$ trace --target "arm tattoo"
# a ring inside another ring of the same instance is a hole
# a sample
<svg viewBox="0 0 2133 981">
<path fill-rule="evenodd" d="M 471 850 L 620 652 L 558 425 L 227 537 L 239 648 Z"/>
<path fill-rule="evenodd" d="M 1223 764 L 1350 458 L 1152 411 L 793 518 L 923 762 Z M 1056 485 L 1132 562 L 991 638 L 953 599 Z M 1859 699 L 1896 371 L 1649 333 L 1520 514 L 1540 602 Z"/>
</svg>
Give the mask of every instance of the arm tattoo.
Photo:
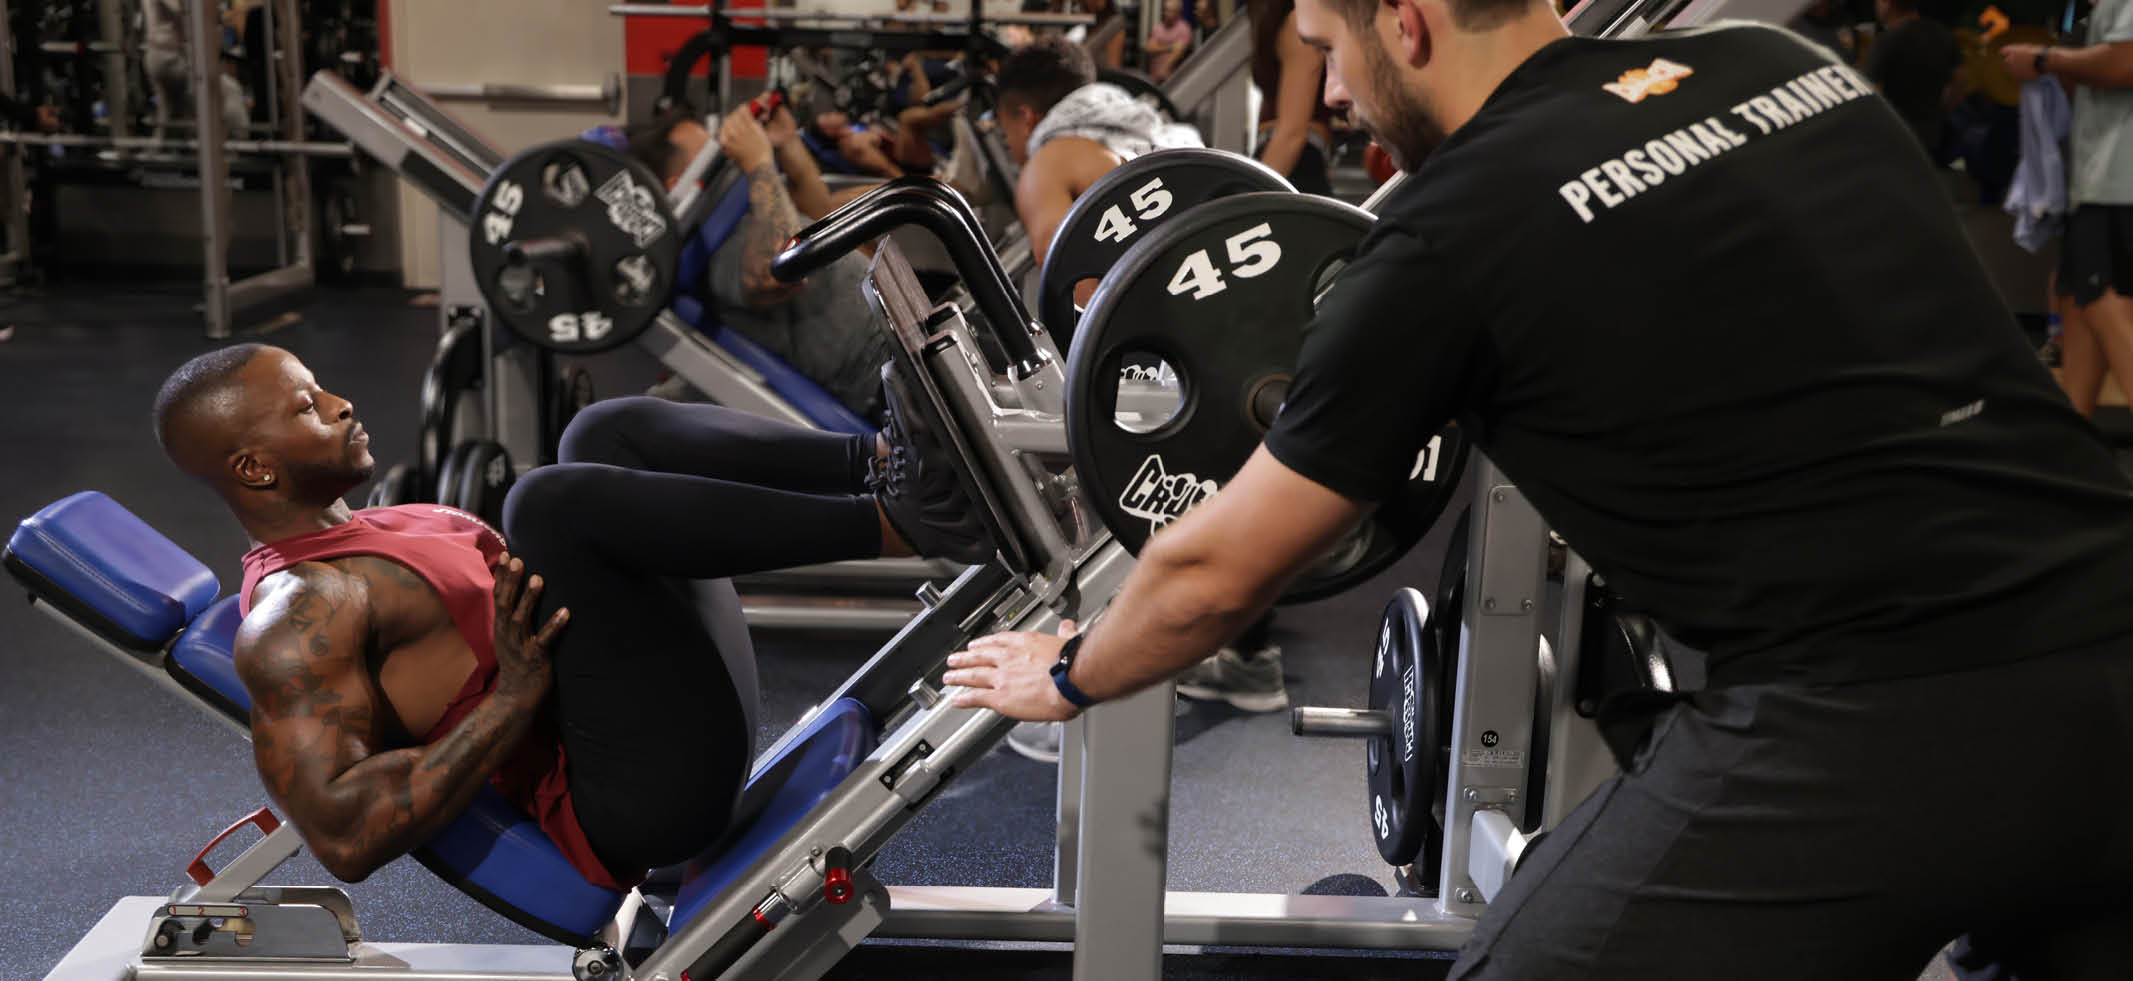
<svg viewBox="0 0 2133 981">
<path fill-rule="evenodd" d="M 747 304 L 758 308 L 773 306 L 789 299 L 798 292 L 801 284 L 781 282 L 770 274 L 771 261 L 803 226 L 774 163 L 767 162 L 747 171 L 751 221 L 745 223 L 742 287 Z"/>
<path fill-rule="evenodd" d="M 371 597 L 369 578 L 313 566 L 291 570 L 297 581 L 272 594 L 240 633 L 237 667 L 253 699 L 252 718 L 256 760 L 267 791 L 294 820 L 323 864 L 338 876 L 352 882 L 426 840 L 459 811 L 523 738 L 539 703 L 497 694 L 484 701 L 433 745 L 383 751 L 363 654 L 373 641 Z"/>
</svg>

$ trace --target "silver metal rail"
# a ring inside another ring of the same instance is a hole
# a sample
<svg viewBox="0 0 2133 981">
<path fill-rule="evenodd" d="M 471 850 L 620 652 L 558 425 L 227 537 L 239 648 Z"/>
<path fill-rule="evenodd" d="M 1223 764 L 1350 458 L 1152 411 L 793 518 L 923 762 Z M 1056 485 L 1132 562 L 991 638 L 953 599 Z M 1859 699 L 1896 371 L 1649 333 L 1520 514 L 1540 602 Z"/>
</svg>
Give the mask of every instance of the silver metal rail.
<svg viewBox="0 0 2133 981">
<path fill-rule="evenodd" d="M 199 140 L 143 137 L 122 137 L 70 134 L 49 134 L 9 131 L 0 133 L 0 144 L 9 144 L 154 151 L 183 151 L 196 153 L 200 146 Z M 230 154 L 263 155 L 300 155 L 310 157 L 353 158 L 355 148 L 347 143 L 312 141 L 269 140 L 224 140 L 223 149 Z"/>
<path fill-rule="evenodd" d="M 524 84 L 490 83 L 438 84 L 426 85 L 423 91 L 431 98 L 444 101 L 477 101 L 499 108 L 533 108 L 596 105 L 612 116 L 621 111 L 625 92 L 621 73 L 609 73 L 602 82 L 595 84 Z"/>
<path fill-rule="evenodd" d="M 795 22 L 889 23 L 939 25 L 967 25 L 971 21 L 967 15 L 914 12 L 890 14 L 858 14 L 836 11 L 816 10 L 726 8 L 718 12 L 738 21 Z M 608 10 L 612 15 L 630 17 L 686 18 L 708 20 L 713 11 L 712 5 L 624 4 L 610 4 Z M 1067 27 L 1094 24 L 1095 17 L 1079 14 L 1017 13 L 1000 16 L 982 15 L 984 24 Z"/>
</svg>

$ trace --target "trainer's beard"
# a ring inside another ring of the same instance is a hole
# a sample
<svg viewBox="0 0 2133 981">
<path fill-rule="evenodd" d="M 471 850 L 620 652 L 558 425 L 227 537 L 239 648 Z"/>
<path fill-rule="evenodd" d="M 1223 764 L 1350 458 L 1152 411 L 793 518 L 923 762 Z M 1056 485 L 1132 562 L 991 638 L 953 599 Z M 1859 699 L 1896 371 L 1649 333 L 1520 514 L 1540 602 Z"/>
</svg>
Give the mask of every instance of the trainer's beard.
<svg viewBox="0 0 2133 981">
<path fill-rule="evenodd" d="M 1445 137 L 1442 129 L 1431 119 L 1422 103 L 1405 86 L 1391 58 L 1375 45 L 1365 45 L 1363 49 L 1370 90 L 1378 107 L 1367 119 L 1360 111 L 1355 114 L 1357 121 L 1390 156 L 1401 171 L 1413 171 Z"/>
</svg>

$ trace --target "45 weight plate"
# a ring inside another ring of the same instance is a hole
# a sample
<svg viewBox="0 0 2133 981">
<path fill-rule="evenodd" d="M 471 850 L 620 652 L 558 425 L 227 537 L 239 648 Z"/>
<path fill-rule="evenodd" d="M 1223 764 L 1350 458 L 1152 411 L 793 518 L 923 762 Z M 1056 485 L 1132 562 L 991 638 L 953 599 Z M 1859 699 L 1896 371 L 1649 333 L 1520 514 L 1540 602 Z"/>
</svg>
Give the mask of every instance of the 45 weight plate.
<svg viewBox="0 0 2133 981">
<path fill-rule="evenodd" d="M 1255 192 L 1294 192 L 1293 186 L 1273 170 L 1246 156 L 1212 149 L 1184 148 L 1146 153 L 1111 170 L 1079 196 L 1054 234 L 1040 275 L 1039 317 L 1060 350 L 1069 349 L 1080 313 L 1075 304 L 1075 289 L 1082 281 L 1104 277 L 1143 233 L 1207 201 L 1236 194 Z"/>
<path fill-rule="evenodd" d="M 1326 291 L 1373 221 L 1367 212 L 1330 199 L 1297 194 L 1251 193 L 1211 201 L 1144 234 L 1103 278 L 1076 332 L 1068 358 L 1067 421 L 1069 445 L 1082 487 L 1115 538 L 1136 555 L 1154 533 L 1218 491 L 1255 451 L 1283 405 L 1316 299 Z M 1292 583 L 1282 600 L 1294 603 L 1333 595 L 1368 579 L 1405 554 L 1439 517 L 1457 487 L 1468 446 L 1457 427 L 1447 427 L 1420 450 L 1406 487 L 1385 501 L 1360 529 Z M 1178 380 L 1175 409 L 1154 412 L 1121 398 L 1121 374 L 1128 370 Z"/>
<path fill-rule="evenodd" d="M 661 180 L 625 154 L 584 140 L 566 139 L 532 147 L 509 160 L 493 174 L 475 203 L 468 251 L 477 285 L 497 318 L 530 342 L 545 349 L 572 354 L 596 353 L 624 344 L 646 329 L 664 308 L 676 281 L 682 238 Z"/>
</svg>

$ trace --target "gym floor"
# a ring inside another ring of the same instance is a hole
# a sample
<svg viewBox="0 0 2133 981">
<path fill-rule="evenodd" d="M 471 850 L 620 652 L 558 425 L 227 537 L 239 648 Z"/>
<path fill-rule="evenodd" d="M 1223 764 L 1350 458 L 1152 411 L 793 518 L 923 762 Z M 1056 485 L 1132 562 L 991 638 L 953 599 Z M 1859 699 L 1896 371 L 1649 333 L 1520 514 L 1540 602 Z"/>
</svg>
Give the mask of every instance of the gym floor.
<svg viewBox="0 0 2133 981">
<path fill-rule="evenodd" d="M 10 600 L 0 607 L 0 828 L 8 829 L 0 885 L 0 977 L 41 977 L 122 896 L 168 893 L 197 849 L 234 820 L 267 802 L 245 743 L 22 602 Z M 179 476 L 158 451 L 148 421 L 154 390 L 171 368 L 211 346 L 198 329 L 192 287 L 119 291 L 74 287 L 0 308 L 0 400 L 8 421 L 0 430 L 0 514 L 8 523 L 81 489 L 101 489 L 212 567 L 228 592 L 238 580 L 244 537 L 216 499 Z M 1292 737 L 1285 713 L 1251 716 L 1195 704 L 1178 718 L 1168 884 L 1177 890 L 1371 893 L 1396 889 L 1366 830 L 1360 744 Z M 953 785 L 879 855 L 874 873 L 890 884 L 1049 886 L 1056 791 L 1055 770 L 1001 748 Z M 252 339 L 284 346 L 305 360 L 329 388 L 355 401 L 383 465 L 414 453 L 418 380 L 436 340 L 436 314 L 402 290 L 319 292 Z M 1381 579 L 1330 601 L 1282 610 L 1277 623 L 1294 703 L 1361 706 L 1378 611 L 1397 585 L 1432 588 L 1443 547 L 1442 528 Z M 349 888 L 367 939 L 392 941 L 531 943 L 540 939 L 480 906 L 404 859 Z M 882 636 L 757 634 L 764 702 L 759 745 L 766 746 L 806 707 L 874 651 Z M 870 943 L 831 977 L 1067 978 L 1069 962 L 1058 944 L 951 945 Z M 1442 977 L 1450 955 L 1274 952 L 1187 954 L 1181 947 L 1166 962 L 1166 977 Z M 640 392 L 658 377 L 658 365 L 631 347 L 588 361 L 600 396 Z M 325 885 L 331 878 L 305 853 L 270 880 Z M 1936 963 L 1925 978 L 1947 977 Z"/>
</svg>

